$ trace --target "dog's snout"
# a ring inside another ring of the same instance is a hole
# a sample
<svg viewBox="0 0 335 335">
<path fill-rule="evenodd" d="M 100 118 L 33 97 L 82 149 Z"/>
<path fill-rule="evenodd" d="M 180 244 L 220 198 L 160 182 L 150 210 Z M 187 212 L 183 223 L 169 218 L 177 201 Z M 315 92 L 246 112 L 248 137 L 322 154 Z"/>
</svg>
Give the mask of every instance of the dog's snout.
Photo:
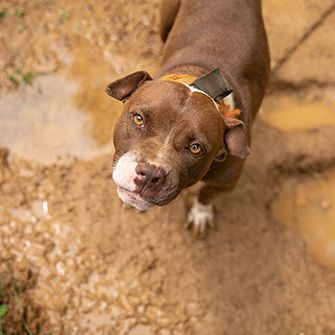
<svg viewBox="0 0 335 335">
<path fill-rule="evenodd" d="M 141 192 L 145 189 L 152 190 L 156 189 L 162 185 L 165 179 L 166 175 L 165 171 L 160 167 L 146 163 L 142 163 L 137 165 L 136 170 L 137 176 L 135 180 L 135 182 L 140 189 L 137 191 Z"/>
</svg>

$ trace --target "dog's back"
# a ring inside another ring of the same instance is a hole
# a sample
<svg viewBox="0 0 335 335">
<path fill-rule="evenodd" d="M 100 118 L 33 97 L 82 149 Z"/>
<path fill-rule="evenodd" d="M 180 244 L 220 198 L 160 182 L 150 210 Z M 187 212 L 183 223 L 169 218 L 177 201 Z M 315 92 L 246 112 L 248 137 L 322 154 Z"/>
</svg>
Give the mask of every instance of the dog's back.
<svg viewBox="0 0 335 335">
<path fill-rule="evenodd" d="M 244 113 L 243 117 L 246 124 L 253 120 L 263 98 L 269 72 L 269 56 L 268 45 L 261 13 L 261 0 L 211 0 L 207 1 L 197 0 L 183 0 L 177 1 L 163 0 L 161 10 L 161 30 L 162 38 L 166 40 L 163 62 L 161 73 L 165 72 L 181 64 L 195 65 L 209 70 L 218 67 L 234 89 L 236 102 Z"/>
</svg>

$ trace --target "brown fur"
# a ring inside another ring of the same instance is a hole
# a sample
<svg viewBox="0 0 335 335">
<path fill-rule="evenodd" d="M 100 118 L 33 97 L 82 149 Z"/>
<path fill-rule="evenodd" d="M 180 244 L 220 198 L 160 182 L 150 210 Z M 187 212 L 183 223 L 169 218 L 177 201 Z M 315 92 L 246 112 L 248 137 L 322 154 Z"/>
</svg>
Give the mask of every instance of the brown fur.
<svg viewBox="0 0 335 335">
<path fill-rule="evenodd" d="M 160 11 L 162 15 L 161 28 L 162 39 L 166 41 L 162 66 L 154 81 L 145 71 L 140 71 L 110 84 L 106 90 L 111 96 L 124 101 L 124 111 L 116 127 L 114 138 L 117 159 L 121 155 L 135 148 L 140 151 L 144 161 L 151 161 L 160 152 L 164 152 L 164 161 L 171 169 L 161 190 L 147 195 L 146 199 L 160 205 L 170 202 L 183 188 L 190 186 L 201 179 L 207 183 L 200 191 L 199 201 L 204 204 L 210 203 L 218 193 L 231 190 L 235 185 L 242 171 L 251 138 L 250 132 L 251 126 L 263 98 L 269 72 L 269 52 L 261 14 L 261 2 L 257 0 L 184 0 L 178 1 L 164 0 Z M 238 120 L 228 117 L 222 118 L 214 107 L 213 102 L 201 93 L 191 93 L 183 84 L 159 80 L 160 77 L 177 73 L 198 77 L 217 67 L 234 90 L 234 96 L 237 107 L 241 112 Z M 202 142 L 207 151 L 203 156 L 195 157 L 185 150 L 193 138 Z M 129 115 L 135 111 L 143 111 L 146 122 L 146 128 L 138 129 L 129 122 Z M 221 163 L 219 157 L 227 153 L 228 157 Z"/>
<path fill-rule="evenodd" d="M 213 0 L 209 1 L 195 0 L 186 0 L 176 1 L 164 0 L 161 7 L 162 19 L 161 27 L 162 38 L 166 40 L 162 67 L 158 75 L 168 72 L 186 69 L 187 73 L 199 75 L 204 74 L 214 68 L 218 67 L 233 88 L 237 106 L 242 112 L 240 117 L 247 129 L 250 144 L 251 138 L 251 125 L 256 115 L 264 95 L 270 69 L 269 54 L 268 46 L 261 14 L 261 0 Z M 227 160 L 220 164 L 214 164 L 203 180 L 208 184 L 200 191 L 199 198 L 200 203 L 210 203 L 218 193 L 233 189 L 243 169 L 244 160 L 229 155 Z M 179 8 L 177 15 L 169 11 L 163 11 L 171 1 L 171 8 Z M 169 31 L 171 16 L 175 16 L 173 28 Z"/>
</svg>

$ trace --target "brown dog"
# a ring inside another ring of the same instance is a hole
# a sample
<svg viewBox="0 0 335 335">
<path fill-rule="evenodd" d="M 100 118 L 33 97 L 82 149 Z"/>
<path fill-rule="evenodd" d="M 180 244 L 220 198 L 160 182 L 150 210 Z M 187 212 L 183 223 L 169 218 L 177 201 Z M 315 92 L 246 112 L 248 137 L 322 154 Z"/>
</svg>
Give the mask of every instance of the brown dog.
<svg viewBox="0 0 335 335">
<path fill-rule="evenodd" d="M 269 51 L 261 13 L 261 0 L 182 0 L 178 1 L 166 0 L 161 5 L 161 36 L 166 43 L 162 67 L 154 79 L 145 71 L 136 72 L 109 84 L 105 91 L 111 96 L 124 102 L 124 110 L 116 126 L 114 134 L 115 154 L 114 159 L 113 178 L 118 186 L 118 193 L 123 201 L 141 210 L 157 205 L 165 205 L 177 196 L 181 190 L 201 180 L 204 182 L 187 220 L 198 233 L 203 233 L 207 225 L 211 226 L 213 219 L 212 201 L 219 193 L 229 191 L 233 189 L 242 171 L 245 159 L 249 152 L 251 126 L 263 98 L 269 73 Z"/>
</svg>

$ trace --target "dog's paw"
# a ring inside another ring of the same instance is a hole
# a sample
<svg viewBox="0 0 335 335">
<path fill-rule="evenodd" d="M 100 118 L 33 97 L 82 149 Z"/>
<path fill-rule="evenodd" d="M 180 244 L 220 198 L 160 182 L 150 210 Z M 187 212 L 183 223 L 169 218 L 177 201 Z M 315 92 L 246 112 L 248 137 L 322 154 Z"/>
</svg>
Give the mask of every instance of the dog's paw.
<svg viewBox="0 0 335 335">
<path fill-rule="evenodd" d="M 207 228 L 214 227 L 214 212 L 212 204 L 204 205 L 195 200 L 193 205 L 188 215 L 188 219 L 185 227 L 194 231 L 196 235 L 200 236 L 204 236 L 206 232 Z"/>
</svg>

